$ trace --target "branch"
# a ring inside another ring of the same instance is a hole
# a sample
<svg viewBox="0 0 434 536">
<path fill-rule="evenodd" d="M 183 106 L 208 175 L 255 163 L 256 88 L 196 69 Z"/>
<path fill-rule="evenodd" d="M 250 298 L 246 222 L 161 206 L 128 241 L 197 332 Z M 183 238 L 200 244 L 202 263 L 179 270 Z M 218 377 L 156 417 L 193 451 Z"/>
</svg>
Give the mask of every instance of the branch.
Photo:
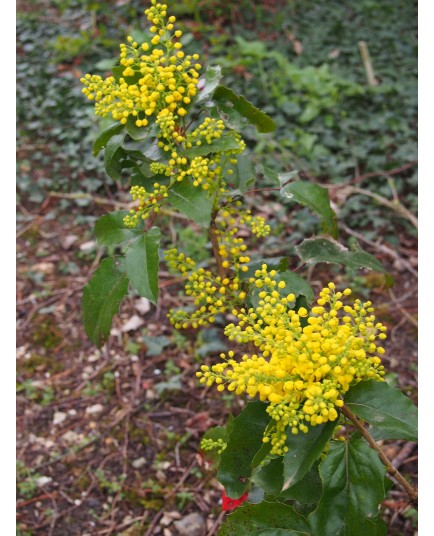
<svg viewBox="0 0 434 536">
<path fill-rule="evenodd" d="M 212 246 L 213 254 L 217 264 L 217 269 L 219 275 L 222 279 L 226 277 L 226 272 L 223 266 L 223 261 L 221 256 L 219 252 L 220 248 L 217 237 L 216 230 L 216 222 L 215 222 L 218 211 L 218 209 L 212 213 L 210 226 L 209 231 L 209 236 Z"/>
<path fill-rule="evenodd" d="M 357 417 L 347 406 L 343 406 L 341 409 L 342 414 L 350 420 L 356 427 L 369 444 L 377 453 L 382 463 L 385 465 L 387 473 L 395 479 L 407 493 L 412 504 L 417 508 L 418 502 L 418 496 L 417 492 L 413 487 L 392 464 L 388 457 L 384 453 L 380 447 L 366 429 Z"/>
</svg>

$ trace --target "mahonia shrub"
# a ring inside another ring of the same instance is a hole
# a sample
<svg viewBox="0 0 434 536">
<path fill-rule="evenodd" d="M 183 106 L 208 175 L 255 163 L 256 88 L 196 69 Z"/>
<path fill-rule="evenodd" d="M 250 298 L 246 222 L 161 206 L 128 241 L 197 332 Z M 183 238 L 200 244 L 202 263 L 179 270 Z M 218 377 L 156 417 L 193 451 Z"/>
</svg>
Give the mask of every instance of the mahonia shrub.
<svg viewBox="0 0 434 536">
<path fill-rule="evenodd" d="M 130 35 L 120 47 L 119 63 L 107 78 L 87 73 L 82 79 L 84 94 L 95 103 L 95 113 L 110 123 L 95 140 L 94 155 L 103 150 L 106 172 L 117 180 L 129 180 L 131 201 L 128 210 L 110 212 L 96 221 L 95 232 L 98 243 L 120 253 L 105 256 L 83 291 L 83 319 L 87 335 L 99 347 L 108 339 L 112 320 L 130 289 L 156 304 L 159 297 L 159 262 L 184 282 L 183 307 L 169 310 L 168 317 L 175 329 L 199 329 L 218 322 L 233 348 L 209 364 L 202 364 L 196 373 L 200 383 L 251 400 L 225 425 L 208 430 L 200 443 L 201 454 L 215 462 L 223 491 L 223 509 L 235 510 L 222 525 L 219 535 L 262 533 L 270 534 L 280 530 L 321 536 L 386 534 L 379 508 L 391 481 L 384 477 L 389 472 L 406 491 L 412 504 L 418 500 L 414 489 L 391 464 L 376 441 L 391 439 L 417 440 L 416 408 L 408 398 L 388 384 L 381 358 L 387 328 L 375 318 L 372 302 L 353 299 L 350 288 L 339 290 L 329 281 L 316 300 L 308 281 L 290 269 L 290 257 L 262 258 L 250 247 L 272 233 L 272 222 L 251 210 L 245 199 L 257 179 L 274 181 L 283 198 L 304 205 L 320 219 L 322 236 L 309 237 L 296 246 L 296 254 L 305 264 L 327 262 L 385 272 L 380 262 L 360 248 L 352 252 L 338 241 L 337 220 L 326 189 L 310 181 L 295 180 L 295 170 L 279 172 L 254 163 L 241 133 L 246 124 L 265 134 L 275 129 L 273 120 L 240 95 L 221 84 L 221 67 L 201 65 L 199 53 L 184 53 L 183 34 L 168 6 L 153 0 L 145 13 L 150 24 L 148 36 L 140 44 Z M 207 233 L 211 255 L 208 261 L 199 263 L 165 239 L 164 228 L 175 211 Z"/>
</svg>

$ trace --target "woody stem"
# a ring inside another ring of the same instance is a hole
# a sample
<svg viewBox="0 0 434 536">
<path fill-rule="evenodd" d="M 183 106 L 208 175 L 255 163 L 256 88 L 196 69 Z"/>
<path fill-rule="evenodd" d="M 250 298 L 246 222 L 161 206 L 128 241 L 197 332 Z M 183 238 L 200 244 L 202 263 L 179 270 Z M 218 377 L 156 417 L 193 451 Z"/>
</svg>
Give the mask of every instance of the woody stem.
<svg viewBox="0 0 434 536">
<path fill-rule="evenodd" d="M 407 493 L 412 504 L 417 508 L 418 502 L 418 493 L 413 487 L 392 464 L 381 448 L 376 442 L 357 417 L 347 406 L 343 406 L 341 409 L 342 414 L 352 422 L 369 444 L 377 453 L 381 461 L 386 468 L 387 473 L 395 479 Z"/>
</svg>

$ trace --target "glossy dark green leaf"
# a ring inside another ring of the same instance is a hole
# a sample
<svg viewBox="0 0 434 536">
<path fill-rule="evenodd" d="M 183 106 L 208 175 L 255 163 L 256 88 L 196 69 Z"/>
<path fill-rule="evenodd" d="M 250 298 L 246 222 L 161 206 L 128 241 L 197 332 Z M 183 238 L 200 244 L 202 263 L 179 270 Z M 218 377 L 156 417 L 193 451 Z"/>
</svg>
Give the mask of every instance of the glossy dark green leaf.
<svg viewBox="0 0 434 536">
<path fill-rule="evenodd" d="M 385 382 L 380 382 L 368 380 L 351 387 L 345 396 L 345 404 L 357 416 L 375 427 L 375 439 L 404 439 L 417 442 L 418 434 L 418 413 L 417 408 L 410 399 L 403 394 L 400 390 L 390 386 Z"/>
<path fill-rule="evenodd" d="M 269 182 L 281 185 L 280 180 L 280 174 L 278 174 L 275 170 L 268 167 L 268 166 L 263 165 L 259 168 L 264 178 L 266 178 Z"/>
<path fill-rule="evenodd" d="M 231 415 L 226 422 L 225 426 L 216 426 L 206 431 L 201 439 L 211 439 L 214 441 L 221 439 L 226 443 L 233 428 L 233 418 Z M 216 449 L 209 451 L 203 451 L 203 455 L 205 459 L 213 461 L 217 465 L 220 463 L 221 456 Z"/>
<path fill-rule="evenodd" d="M 158 298 L 158 281 L 159 259 L 158 251 L 161 235 L 161 230 L 157 227 L 152 227 L 151 229 L 134 240 L 128 249 L 125 256 L 125 270 L 132 284 L 141 295 L 156 305 Z"/>
<path fill-rule="evenodd" d="M 277 502 L 272 502 L 264 501 L 259 504 L 246 504 L 236 509 L 225 521 L 218 532 L 218 536 L 309 536 L 312 534 L 307 523 L 303 517 L 294 510 L 292 506 L 287 505 Z"/>
<path fill-rule="evenodd" d="M 167 162 L 168 158 L 168 153 L 158 146 L 158 142 L 155 141 L 150 147 L 144 151 L 144 155 L 149 161 L 150 162 L 156 162 L 163 163 Z"/>
<path fill-rule="evenodd" d="M 121 133 L 125 126 L 119 123 L 116 123 L 108 127 L 98 134 L 93 147 L 93 152 L 94 156 L 97 156 L 101 150 L 105 147 L 108 141 L 114 136 Z"/>
<path fill-rule="evenodd" d="M 119 259 L 109 257 L 102 261 L 90 280 L 84 288 L 82 304 L 83 310 L 83 322 L 86 333 L 90 340 L 99 347 L 103 345 L 109 334 L 113 316 L 118 312 L 121 301 L 128 291 L 128 278 Z"/>
<path fill-rule="evenodd" d="M 273 120 L 266 114 L 254 106 L 242 96 L 238 95 L 230 89 L 222 85 L 217 87 L 213 96 L 213 100 L 218 107 L 221 106 L 233 109 L 247 119 L 249 123 L 255 126 L 259 132 L 264 133 L 275 131 L 276 126 Z"/>
<path fill-rule="evenodd" d="M 322 494 L 322 483 L 319 474 L 319 462 L 315 461 L 313 465 L 300 481 L 294 484 L 284 491 L 283 491 L 277 496 L 286 500 L 295 500 L 300 503 L 305 504 L 316 504 L 319 500 Z"/>
<path fill-rule="evenodd" d="M 283 500 L 295 500 L 300 503 L 305 504 L 316 504 L 322 495 L 322 485 L 318 470 L 319 462 L 316 461 L 302 479 L 287 489 L 283 491 L 283 457 L 279 457 L 272 460 L 267 464 L 261 467 L 253 476 L 252 481 L 258 486 L 264 490 L 266 494 L 275 496 Z"/>
<path fill-rule="evenodd" d="M 264 490 L 266 494 L 277 495 L 281 493 L 283 486 L 283 457 L 281 456 L 271 460 L 265 465 L 259 468 L 254 474 L 252 478 L 253 482 Z"/>
<path fill-rule="evenodd" d="M 351 536 L 376 536 L 380 534 L 379 529 L 378 516 L 379 506 L 385 495 L 384 484 L 385 468 L 380 461 L 375 451 L 371 449 L 364 439 L 350 437 L 349 441 L 342 442 L 338 441 L 332 443 L 326 457 L 320 465 L 320 474 L 323 486 L 323 493 L 316 510 L 308 517 L 314 536 L 343 536 L 351 534 Z"/>
<path fill-rule="evenodd" d="M 134 238 L 143 233 L 142 230 L 126 228 L 122 219 L 130 212 L 126 211 L 115 211 L 107 214 L 98 219 L 95 225 L 95 235 L 99 244 L 107 246 L 119 244 L 123 242 Z"/>
<path fill-rule="evenodd" d="M 314 183 L 303 181 L 294 181 L 282 187 L 281 192 L 282 197 L 292 199 L 301 204 L 307 207 L 318 215 L 321 219 L 324 231 L 335 238 L 338 236 L 336 213 L 331 209 L 329 194 L 328 190 Z"/>
<path fill-rule="evenodd" d="M 227 134 L 217 139 L 213 139 L 210 144 L 203 140 L 200 146 L 195 145 L 182 153 L 189 158 L 193 158 L 199 156 L 203 156 L 214 153 L 234 150 L 239 149 L 238 142 L 232 134 Z"/>
<path fill-rule="evenodd" d="M 210 224 L 212 209 L 212 200 L 207 192 L 200 187 L 195 186 L 190 182 L 186 180 L 174 185 L 169 191 L 168 202 L 180 212 L 201 226 L 207 228 Z"/>
<path fill-rule="evenodd" d="M 136 124 L 137 117 L 130 115 L 127 119 L 126 127 L 126 131 L 131 138 L 136 141 L 143 140 L 149 137 L 153 134 L 155 134 L 155 129 L 152 129 L 153 125 L 149 125 L 145 127 L 138 127 Z"/>
<path fill-rule="evenodd" d="M 240 274 L 241 279 L 248 279 L 255 276 L 254 275 L 257 270 L 260 270 L 263 264 L 267 265 L 268 269 L 273 269 L 279 272 L 282 272 L 288 270 L 289 260 L 287 257 L 271 257 L 273 258 L 268 258 L 251 261 L 247 263 L 248 271 L 244 272 Z"/>
<path fill-rule="evenodd" d="M 283 491 L 300 481 L 309 470 L 315 461 L 320 457 L 331 437 L 337 424 L 337 420 L 316 426 L 310 426 L 307 433 L 292 434 L 288 429 L 286 444 L 289 451 L 285 453 L 283 461 Z"/>
<path fill-rule="evenodd" d="M 234 174 L 228 180 L 233 186 L 243 194 L 253 186 L 256 180 L 256 175 L 251 156 L 244 154 L 242 154 L 237 156 L 237 163 L 234 169 Z"/>
<path fill-rule="evenodd" d="M 209 66 L 204 76 L 200 78 L 198 86 L 199 90 L 195 102 L 198 103 L 206 102 L 212 95 L 214 91 L 217 87 L 222 77 L 221 71 L 221 67 L 218 65 L 214 66 Z"/>
<path fill-rule="evenodd" d="M 253 467 L 253 461 L 256 455 L 263 445 L 262 438 L 265 430 L 270 421 L 270 417 L 266 411 L 267 405 L 259 401 L 249 402 L 249 403 L 234 420 L 232 432 L 230 433 L 226 449 L 222 454 L 217 477 L 226 490 L 226 494 L 230 497 L 235 499 L 240 497 L 244 492 L 248 486 Z"/>
<path fill-rule="evenodd" d="M 108 175 L 114 179 L 117 180 L 121 178 L 121 172 L 122 170 L 121 161 L 125 156 L 125 151 L 121 148 L 125 138 L 125 132 L 121 132 L 120 134 L 117 134 L 111 137 L 106 144 L 104 156 L 104 161 L 105 169 Z"/>
<path fill-rule="evenodd" d="M 310 238 L 303 241 L 300 245 L 296 246 L 296 251 L 302 261 L 308 264 L 315 264 L 323 262 L 329 263 L 340 264 L 344 265 L 351 269 L 367 268 L 375 271 L 384 272 L 384 268 L 380 262 L 374 257 L 365 251 L 350 251 L 338 242 L 330 238 Z"/>
<path fill-rule="evenodd" d="M 284 289 L 278 289 L 282 295 L 286 295 L 290 293 L 294 294 L 297 299 L 300 296 L 304 296 L 309 304 L 314 301 L 314 293 L 312 289 L 305 279 L 294 272 L 290 271 L 279 272 L 276 276 L 276 281 L 283 281 L 287 284 Z"/>
<path fill-rule="evenodd" d="M 215 106 L 209 109 L 209 113 L 212 118 L 217 119 L 221 119 L 224 123 L 227 128 L 235 130 L 240 131 L 248 125 L 249 121 L 232 107 L 232 103 L 229 102 L 227 103 L 220 102 L 218 106 Z"/>
</svg>

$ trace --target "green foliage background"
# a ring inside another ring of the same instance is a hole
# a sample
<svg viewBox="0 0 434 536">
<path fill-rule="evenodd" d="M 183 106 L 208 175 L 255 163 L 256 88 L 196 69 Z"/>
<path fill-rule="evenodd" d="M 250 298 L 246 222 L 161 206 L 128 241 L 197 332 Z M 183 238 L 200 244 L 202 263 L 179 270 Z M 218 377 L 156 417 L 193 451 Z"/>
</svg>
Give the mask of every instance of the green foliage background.
<svg viewBox="0 0 434 536">
<path fill-rule="evenodd" d="M 254 128 L 247 128 L 246 135 L 257 161 L 279 167 L 282 172 L 297 169 L 301 175 L 321 182 L 340 183 L 364 174 L 398 168 L 416 160 L 417 66 L 417 8 L 414 2 L 362 0 L 357 2 L 277 1 L 272 4 L 243 1 L 235 5 L 215 0 L 185 0 L 173 6 L 173 11 L 185 23 L 184 40 L 186 48 L 201 48 L 205 61 L 223 66 L 226 84 L 269 114 L 277 124 L 277 130 L 271 134 L 258 134 Z M 115 62 L 119 44 L 128 32 L 138 37 L 144 32 L 143 2 L 133 0 L 114 5 L 83 0 L 52 0 L 43 12 L 35 1 L 17 15 L 18 49 L 17 82 L 18 142 L 23 151 L 18 165 L 18 189 L 30 201 L 41 202 L 48 190 L 96 192 L 113 185 L 113 179 L 105 175 L 101 156 L 95 158 L 88 149 L 101 125 L 81 94 L 80 75 L 88 71 L 105 74 Z M 366 229 L 367 237 L 374 237 L 379 229 L 391 244 L 398 244 L 396 225 L 406 225 L 402 218 L 362 194 L 350 195 L 340 208 L 339 218 L 352 226 Z M 393 176 L 393 187 L 406 207 L 415 213 L 417 206 L 417 173 L 414 165 Z M 369 88 L 358 47 L 359 40 L 368 44 L 378 85 Z M 392 200 L 393 193 L 384 173 L 362 183 L 370 190 Z M 309 228 L 309 218 L 303 212 L 297 225 Z M 90 201 L 82 199 L 75 202 L 85 205 Z"/>
</svg>

